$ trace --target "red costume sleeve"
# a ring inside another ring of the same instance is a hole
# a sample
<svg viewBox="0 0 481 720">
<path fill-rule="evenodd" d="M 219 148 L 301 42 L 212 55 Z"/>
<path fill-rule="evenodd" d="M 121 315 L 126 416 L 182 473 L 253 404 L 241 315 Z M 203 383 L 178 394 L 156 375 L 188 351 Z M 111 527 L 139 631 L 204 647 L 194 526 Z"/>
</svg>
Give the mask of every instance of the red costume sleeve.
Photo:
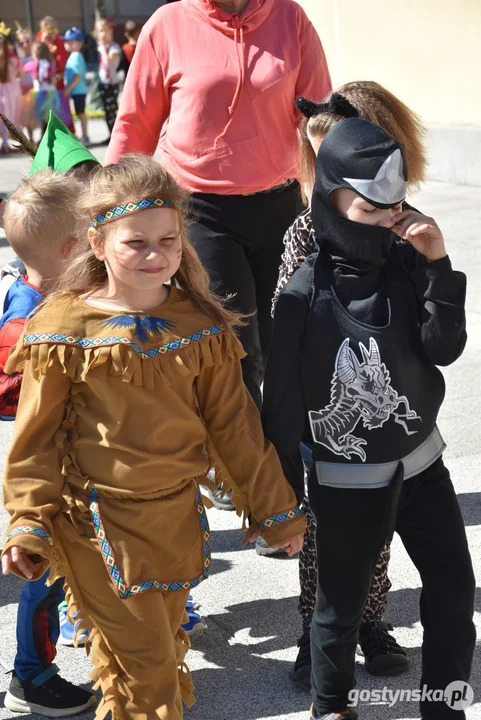
<svg viewBox="0 0 481 720">
<path fill-rule="evenodd" d="M 22 373 L 14 373 L 8 376 L 4 372 L 4 368 L 9 355 L 10 349 L 17 343 L 23 332 L 26 320 L 23 318 L 15 318 L 5 323 L 0 330 L 0 417 L 3 419 L 15 419 L 22 380 Z"/>
<path fill-rule="evenodd" d="M 66 49 L 63 41 L 60 36 L 57 36 L 55 43 L 57 49 L 55 54 L 56 68 L 57 73 L 63 73 L 65 69 L 66 64 L 69 54 Z"/>
</svg>

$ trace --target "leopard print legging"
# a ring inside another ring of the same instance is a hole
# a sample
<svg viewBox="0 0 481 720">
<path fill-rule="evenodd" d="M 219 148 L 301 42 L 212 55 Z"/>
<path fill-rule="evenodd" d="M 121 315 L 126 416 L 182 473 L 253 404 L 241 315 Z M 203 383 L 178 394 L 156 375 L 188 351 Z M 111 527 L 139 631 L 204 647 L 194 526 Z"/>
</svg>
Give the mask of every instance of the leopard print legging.
<svg viewBox="0 0 481 720">
<path fill-rule="evenodd" d="M 303 507 L 306 519 L 306 529 L 303 546 L 299 556 L 299 572 L 301 592 L 300 592 L 298 608 L 302 619 L 304 633 L 309 633 L 310 631 L 316 598 L 317 578 L 317 560 L 315 540 L 316 532 L 316 522 L 307 498 L 303 499 Z M 387 571 L 390 555 L 390 545 L 386 544 L 380 554 L 373 576 L 367 600 L 364 609 L 361 622 L 366 623 L 374 621 L 382 621 L 387 601 L 387 594 L 391 586 Z"/>
</svg>

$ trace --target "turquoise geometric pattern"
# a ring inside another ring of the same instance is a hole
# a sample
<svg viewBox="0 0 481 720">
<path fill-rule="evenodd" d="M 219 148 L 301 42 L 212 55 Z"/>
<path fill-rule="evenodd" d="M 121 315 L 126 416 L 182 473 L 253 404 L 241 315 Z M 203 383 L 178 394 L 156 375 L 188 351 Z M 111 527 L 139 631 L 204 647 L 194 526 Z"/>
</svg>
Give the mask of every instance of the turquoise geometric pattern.
<svg viewBox="0 0 481 720">
<path fill-rule="evenodd" d="M 223 332 L 222 326 L 213 326 L 212 327 L 204 329 L 186 337 L 177 339 L 169 342 L 159 347 L 145 351 L 129 337 L 113 336 L 90 338 L 83 338 L 60 334 L 29 334 L 24 337 L 24 346 L 47 343 L 51 343 L 76 346 L 84 349 L 109 346 L 120 344 L 130 346 L 141 358 L 146 359 L 158 357 L 192 345 L 211 335 L 217 335 Z"/>
<path fill-rule="evenodd" d="M 30 534 L 35 535 L 39 537 L 47 542 L 52 546 L 53 544 L 53 540 L 47 532 L 41 528 L 26 525 L 19 527 L 11 531 L 7 536 L 7 540 L 15 536 L 26 534 Z"/>
<path fill-rule="evenodd" d="M 166 200 L 161 198 L 144 198 L 139 200 L 129 202 L 110 209 L 93 217 L 91 224 L 94 228 L 102 224 L 108 223 L 118 219 L 126 215 L 152 208 L 158 208 L 165 207 L 172 208 L 173 204 Z"/>
<path fill-rule="evenodd" d="M 280 524 L 303 514 L 301 509 L 297 507 L 282 513 L 272 516 L 261 522 L 259 524 L 261 531 L 265 530 L 274 526 L 275 525 Z"/>
<path fill-rule="evenodd" d="M 211 564 L 210 545 L 210 530 L 206 512 L 197 486 L 196 493 L 196 504 L 201 524 L 203 536 L 203 573 L 194 580 L 163 583 L 157 580 L 147 580 L 137 585 L 127 586 L 115 558 L 113 550 L 106 536 L 98 505 L 99 494 L 96 488 L 90 489 L 90 512 L 95 532 L 106 568 L 120 598 L 125 599 L 153 589 L 168 592 L 193 589 L 202 581 L 207 578 Z"/>
</svg>

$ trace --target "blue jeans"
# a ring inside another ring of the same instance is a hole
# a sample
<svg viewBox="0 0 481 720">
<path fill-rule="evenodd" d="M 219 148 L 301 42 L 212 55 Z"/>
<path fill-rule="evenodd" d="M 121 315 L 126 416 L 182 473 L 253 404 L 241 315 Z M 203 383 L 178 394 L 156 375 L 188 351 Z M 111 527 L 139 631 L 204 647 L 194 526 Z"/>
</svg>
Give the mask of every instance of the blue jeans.
<svg viewBox="0 0 481 720">
<path fill-rule="evenodd" d="M 29 581 L 25 583 L 19 601 L 16 632 L 17 636 L 17 651 L 14 663 L 15 672 L 21 681 L 33 680 L 40 674 L 51 668 L 56 655 L 56 645 L 60 632 L 58 606 L 65 598 L 63 587 L 63 579 L 58 579 L 53 585 L 48 587 L 46 583 L 48 576 L 48 571 L 43 577 L 35 581 Z M 51 675 L 55 674 L 56 670 L 52 668 Z"/>
</svg>

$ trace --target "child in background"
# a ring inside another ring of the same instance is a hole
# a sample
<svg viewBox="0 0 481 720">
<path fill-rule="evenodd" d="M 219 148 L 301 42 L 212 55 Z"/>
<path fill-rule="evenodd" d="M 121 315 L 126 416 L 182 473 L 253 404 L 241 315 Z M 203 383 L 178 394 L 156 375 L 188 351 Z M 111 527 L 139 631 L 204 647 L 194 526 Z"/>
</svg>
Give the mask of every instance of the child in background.
<svg viewBox="0 0 481 720">
<path fill-rule="evenodd" d="M 10 349 L 16 344 L 23 332 L 27 318 L 53 286 L 65 268 L 75 244 L 75 220 L 69 208 L 74 204 L 83 186 L 72 176 L 68 180 L 49 169 L 43 170 L 25 180 L 9 199 L 5 213 L 4 223 L 9 242 L 18 257 L 25 264 L 26 274 L 19 276 L 9 289 L 3 304 L 3 315 L 0 322 L 0 413 L 2 419 L 15 419 L 22 377 L 21 372 L 6 376 L 4 369 Z M 92 693 L 74 685 L 61 677 L 54 662 L 59 634 L 59 605 L 64 599 L 63 583 L 60 578 L 47 588 L 47 575 L 31 583 L 25 583 L 18 607 L 17 628 L 17 650 L 11 682 L 4 701 L 5 707 L 14 712 L 36 713 L 50 717 L 64 717 L 84 711 L 96 703 Z"/>
<path fill-rule="evenodd" d="M 31 72 L 24 71 L 20 80 L 21 88 L 21 116 L 20 125 L 26 128 L 28 136 L 32 141 L 34 126 L 29 124 L 31 119 L 28 114 L 30 94 L 33 87 L 33 80 Z M 16 34 L 17 40 L 17 51 L 23 67 L 33 59 L 32 52 L 32 48 L 33 40 L 32 35 L 29 29 L 23 28 L 18 23 L 18 29 Z"/>
<path fill-rule="evenodd" d="M 106 19 L 96 21 L 95 30 L 99 54 L 99 90 L 104 108 L 105 114 L 105 118 L 109 132 L 109 139 L 105 142 L 108 144 L 116 118 L 118 109 L 117 101 L 119 88 L 118 83 L 118 73 L 121 57 L 121 49 L 119 45 L 113 41 L 113 32 L 110 24 Z"/>
<path fill-rule="evenodd" d="M 54 112 L 66 125 L 71 116 L 68 106 L 68 101 L 63 94 L 58 91 L 55 84 L 56 70 L 48 47 L 43 41 L 34 41 L 32 48 L 34 59 L 24 65 L 24 70 L 32 74 L 34 87 L 30 94 L 29 104 L 25 111 L 25 116 L 28 120 L 28 124 L 41 128 L 43 134 L 47 126 L 50 112 Z"/>
<path fill-rule="evenodd" d="M 4 23 L 0 21 L 0 111 L 12 119 L 16 124 L 20 124 L 21 102 L 21 91 L 19 78 L 22 76 L 22 65 L 20 60 L 13 50 L 10 41 L 10 29 L 6 27 Z M 0 149 L 1 153 L 9 153 L 9 133 L 4 123 L 0 120 L 0 135 L 2 143 Z"/>
<path fill-rule="evenodd" d="M 55 85 L 63 98 L 65 66 L 68 58 L 68 53 L 59 32 L 58 26 L 56 20 L 51 16 L 45 16 L 40 22 L 40 30 L 37 34 L 37 40 L 47 43 L 55 71 Z M 68 102 L 65 103 L 64 113 L 66 113 L 64 121 L 70 131 L 75 134 L 73 121 Z"/>
<path fill-rule="evenodd" d="M 77 613 L 91 629 L 92 661 L 104 696 L 96 714 L 100 720 L 110 710 L 113 717 L 182 719 L 182 700 L 191 705 L 193 685 L 183 659 L 189 646 L 181 626 L 190 589 L 208 576 L 210 561 L 208 522 L 198 487 L 213 464 L 233 493 L 238 512 L 253 519 L 247 536 L 252 541 L 261 531 L 270 544 L 282 544 L 291 556 L 301 546 L 304 521 L 272 447 L 264 441 L 258 413 L 242 381 L 240 358 L 243 353 L 232 328 L 240 321 L 210 293 L 208 276 L 186 238 L 182 213 L 184 193 L 156 161 L 145 156 L 126 155 L 116 164 L 98 169 L 78 208 L 91 222 L 57 291 L 30 320 L 17 354 L 9 357 L 7 372 L 24 371 L 15 435 L 7 464 L 4 498 L 12 518 L 3 553 L 3 571 L 30 578 L 40 577 L 50 563 L 52 579 L 65 574 L 71 617 Z M 35 412 L 40 400 L 46 409 L 41 415 Z"/>
<path fill-rule="evenodd" d="M 453 271 L 442 235 L 434 220 L 404 206 L 408 173 L 403 146 L 383 129 L 356 116 L 351 105 L 350 116 L 335 125 L 321 142 L 316 161 L 316 178 L 310 207 L 318 251 L 305 261 L 281 292 L 275 308 L 273 337 L 264 386 L 264 428 L 278 450 L 285 474 L 299 497 L 305 489 L 300 445 L 304 439 L 313 447 L 308 489 L 310 506 L 316 518 L 317 596 L 311 631 L 313 719 L 357 718 L 357 710 L 349 704 L 349 694 L 355 683 L 355 654 L 361 619 L 376 562 L 383 547 L 396 529 L 423 581 L 420 605 L 423 634 L 422 678 L 421 717 L 425 720 L 449 720 L 466 716 L 444 703 L 444 689 L 452 682 L 469 683 L 475 639 L 473 616 L 475 582 L 463 521 L 450 475 L 441 458 L 445 445 L 436 423 L 446 386 L 437 365 L 448 366 L 460 356 L 465 346 L 465 274 Z"/>
<path fill-rule="evenodd" d="M 64 93 L 67 98 L 72 98 L 76 114 L 80 120 L 82 132 L 81 137 L 81 141 L 84 145 L 88 145 L 90 141 L 88 136 L 87 119 L 85 112 L 87 89 L 86 79 L 87 67 L 84 57 L 81 51 L 83 46 L 84 36 L 83 32 L 77 28 L 73 27 L 66 31 L 64 38 L 66 49 L 70 53 L 65 68 L 64 82 L 65 88 Z"/>
<path fill-rule="evenodd" d="M 124 30 L 124 34 L 128 41 L 128 42 L 122 45 L 122 57 L 120 69 L 124 71 L 126 76 L 127 73 L 133 58 L 137 44 L 138 38 L 142 27 L 134 20 L 129 20 L 125 23 Z"/>
<path fill-rule="evenodd" d="M 345 84 L 333 93 L 328 95 L 323 103 L 316 103 L 300 98 L 297 104 L 304 116 L 300 127 L 301 141 L 301 162 L 305 199 L 310 203 L 315 173 L 316 154 L 325 135 L 336 123 L 357 112 L 360 117 L 381 126 L 405 146 L 409 170 L 408 191 L 413 193 L 425 178 L 426 156 L 423 141 L 425 132 L 419 117 L 390 92 L 376 82 L 358 81 Z M 391 627 L 383 621 L 390 583 L 387 572 L 391 549 L 387 544 L 381 553 L 375 569 L 368 598 L 363 613 L 360 631 L 360 645 L 365 658 L 365 669 L 373 675 L 396 675 L 408 669 L 410 664 L 406 653 L 389 633 Z M 303 508 L 306 515 L 306 530 L 303 547 L 299 559 L 300 592 L 299 609 L 302 619 L 303 633 L 298 642 L 299 653 L 290 676 L 292 680 L 306 688 L 310 688 L 311 661 L 309 637 L 316 597 L 317 571 L 315 540 L 316 524 L 306 496 L 303 501 Z M 273 309 L 280 293 L 292 275 L 307 257 L 317 251 L 317 246 L 310 206 L 295 221 L 286 233 L 284 240 L 285 247 L 273 302 Z M 309 453 L 309 448 L 304 444 L 303 451 Z M 405 202 L 403 208 L 410 207 Z"/>
</svg>

